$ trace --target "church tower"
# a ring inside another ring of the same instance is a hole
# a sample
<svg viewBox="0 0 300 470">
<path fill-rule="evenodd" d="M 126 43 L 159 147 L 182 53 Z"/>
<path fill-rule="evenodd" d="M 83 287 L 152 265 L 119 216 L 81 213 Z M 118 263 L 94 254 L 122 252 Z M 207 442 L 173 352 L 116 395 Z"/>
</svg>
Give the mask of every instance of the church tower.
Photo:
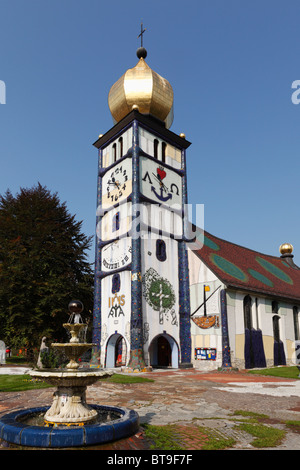
<svg viewBox="0 0 300 470">
<path fill-rule="evenodd" d="M 169 130 L 173 120 L 173 91 L 169 82 L 150 68 L 145 61 L 148 52 L 141 46 L 137 51 L 138 61 L 135 67 L 128 70 L 110 89 L 108 103 L 115 125 L 93 144 L 98 150 L 99 165 L 98 172 L 97 203 L 94 311 L 93 318 L 93 340 L 95 344 L 92 361 L 94 366 L 113 367 L 121 365 L 141 370 L 148 366 L 190 367 L 191 361 L 190 309 L 188 262 L 185 235 L 186 231 L 184 209 L 187 202 L 186 161 L 186 150 L 190 144 L 183 134 L 179 136 Z"/>
</svg>

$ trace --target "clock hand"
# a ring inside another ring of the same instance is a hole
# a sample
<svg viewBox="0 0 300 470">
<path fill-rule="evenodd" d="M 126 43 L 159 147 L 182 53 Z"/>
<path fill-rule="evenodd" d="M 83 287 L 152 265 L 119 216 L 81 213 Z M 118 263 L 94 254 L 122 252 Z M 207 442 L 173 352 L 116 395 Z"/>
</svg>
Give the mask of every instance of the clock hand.
<svg viewBox="0 0 300 470">
<path fill-rule="evenodd" d="M 168 189 L 159 177 L 152 172 L 153 176 L 158 180 L 160 184 L 164 189 L 167 193 L 169 191 Z"/>
<path fill-rule="evenodd" d="M 108 182 L 108 185 L 112 185 L 117 186 L 118 189 L 120 185 L 120 183 L 118 181 L 116 182 Z"/>
</svg>

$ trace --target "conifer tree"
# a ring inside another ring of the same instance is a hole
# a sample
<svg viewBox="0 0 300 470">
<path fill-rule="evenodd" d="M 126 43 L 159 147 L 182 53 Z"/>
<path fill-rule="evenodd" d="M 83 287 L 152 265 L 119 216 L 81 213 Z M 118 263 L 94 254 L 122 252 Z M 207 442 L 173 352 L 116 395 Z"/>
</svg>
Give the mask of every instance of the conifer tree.
<svg viewBox="0 0 300 470">
<path fill-rule="evenodd" d="M 52 341 L 62 340 L 66 341 L 66 332 L 61 325 L 68 320 L 68 305 L 71 300 L 80 299 L 85 307 L 82 317 L 87 317 L 92 308 L 93 286 L 92 270 L 87 260 L 87 252 L 91 243 L 91 238 L 86 237 L 81 231 L 82 222 L 77 222 L 74 216 L 70 215 L 65 204 L 60 202 L 57 194 L 53 194 L 40 184 L 30 189 L 21 188 L 19 193 L 14 197 L 9 190 L 0 199 L 0 339 L 11 347 L 34 348 L 39 347 L 42 337 L 45 336 Z"/>
</svg>

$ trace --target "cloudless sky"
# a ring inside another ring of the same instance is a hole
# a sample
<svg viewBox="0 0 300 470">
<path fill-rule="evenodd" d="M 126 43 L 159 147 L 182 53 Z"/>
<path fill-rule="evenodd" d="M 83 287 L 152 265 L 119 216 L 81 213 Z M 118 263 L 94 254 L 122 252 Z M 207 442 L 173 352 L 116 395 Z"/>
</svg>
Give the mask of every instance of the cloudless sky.
<svg viewBox="0 0 300 470">
<path fill-rule="evenodd" d="M 39 182 L 65 202 L 70 213 L 83 222 L 83 231 L 89 236 L 95 234 L 97 167 L 97 150 L 92 144 L 113 126 L 107 100 L 109 89 L 122 74 L 137 63 L 136 50 L 139 46 L 138 36 L 142 19 L 147 30 L 144 36 L 148 65 L 171 83 L 174 91 L 174 120 L 171 130 L 176 133 L 184 132 L 192 144 L 187 153 L 189 200 L 192 205 L 205 204 L 205 229 L 216 236 L 264 253 L 279 256 L 278 246 L 286 241 L 294 245 L 294 261 L 300 265 L 299 171 L 300 139 L 300 106 L 292 103 L 292 81 L 300 80 L 299 41 L 300 0 L 147 0 L 83 0 L 0 0 L 0 79 L 6 83 L 6 104 L 0 106 L 0 195 L 9 188 L 14 195 L 23 187 L 32 187 Z M 90 254 L 90 261 L 94 260 L 94 247 Z"/>
</svg>

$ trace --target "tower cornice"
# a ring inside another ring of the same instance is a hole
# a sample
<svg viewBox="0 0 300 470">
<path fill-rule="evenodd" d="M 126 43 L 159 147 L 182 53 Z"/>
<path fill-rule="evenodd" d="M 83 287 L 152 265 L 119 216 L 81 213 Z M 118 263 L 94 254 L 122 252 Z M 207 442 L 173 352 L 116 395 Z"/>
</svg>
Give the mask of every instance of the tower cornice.
<svg viewBox="0 0 300 470">
<path fill-rule="evenodd" d="M 186 149 L 192 144 L 189 141 L 166 128 L 163 122 L 151 115 L 145 115 L 136 110 L 133 110 L 128 114 L 119 122 L 114 126 L 107 132 L 96 140 L 93 145 L 98 149 L 102 147 L 111 140 L 116 138 L 116 135 L 121 132 L 124 128 L 129 126 L 136 119 L 142 126 L 150 128 L 152 132 L 155 132 L 165 140 L 169 142 L 173 145 L 177 145 L 181 149 Z"/>
</svg>

